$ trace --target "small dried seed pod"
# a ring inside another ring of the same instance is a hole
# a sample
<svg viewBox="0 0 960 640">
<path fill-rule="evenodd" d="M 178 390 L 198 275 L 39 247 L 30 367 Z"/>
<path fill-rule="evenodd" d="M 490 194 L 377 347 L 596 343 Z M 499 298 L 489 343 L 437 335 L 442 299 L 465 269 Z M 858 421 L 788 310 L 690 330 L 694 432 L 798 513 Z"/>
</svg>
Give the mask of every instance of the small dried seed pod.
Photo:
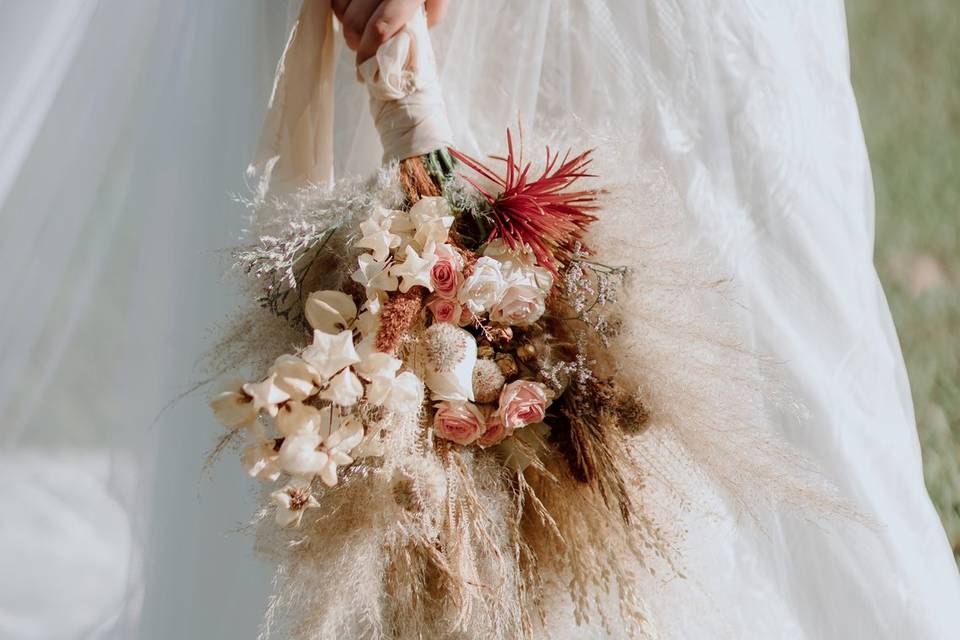
<svg viewBox="0 0 960 640">
<path fill-rule="evenodd" d="M 506 379 L 510 379 L 514 377 L 518 374 L 518 366 L 513 356 L 509 354 L 505 354 L 501 353 L 496 356 L 495 362 Z"/>
<path fill-rule="evenodd" d="M 505 377 L 497 363 L 491 359 L 478 359 L 473 371 L 473 389 L 476 403 L 492 403 L 496 401 L 506 381 Z"/>
<path fill-rule="evenodd" d="M 487 358 L 492 359 L 495 354 L 493 347 L 488 344 L 479 344 L 477 352 L 478 358 Z"/>
<path fill-rule="evenodd" d="M 516 354 L 522 362 L 529 362 L 536 358 L 537 354 L 536 348 L 533 344 L 527 343 L 517 347 Z"/>
</svg>

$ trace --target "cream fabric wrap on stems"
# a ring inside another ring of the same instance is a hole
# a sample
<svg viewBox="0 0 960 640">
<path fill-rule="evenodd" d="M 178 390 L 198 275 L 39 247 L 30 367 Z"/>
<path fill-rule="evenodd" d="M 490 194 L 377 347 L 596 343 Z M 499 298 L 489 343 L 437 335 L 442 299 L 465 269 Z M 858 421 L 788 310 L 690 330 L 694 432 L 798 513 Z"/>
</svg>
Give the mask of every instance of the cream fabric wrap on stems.
<svg viewBox="0 0 960 640">
<path fill-rule="evenodd" d="M 333 179 L 334 86 L 337 30 L 330 0 L 304 0 L 298 19 L 291 32 L 276 71 L 273 89 L 255 157 L 247 172 L 251 177 L 260 176 L 259 193 L 264 195 L 270 187 L 296 187 L 314 184 L 329 185 Z M 380 47 L 375 56 L 359 66 L 358 75 L 366 85 L 370 96 L 370 108 L 384 148 L 383 162 L 420 155 L 451 145 L 452 135 L 444 105 L 425 13 L 422 6 L 405 28 Z"/>
</svg>

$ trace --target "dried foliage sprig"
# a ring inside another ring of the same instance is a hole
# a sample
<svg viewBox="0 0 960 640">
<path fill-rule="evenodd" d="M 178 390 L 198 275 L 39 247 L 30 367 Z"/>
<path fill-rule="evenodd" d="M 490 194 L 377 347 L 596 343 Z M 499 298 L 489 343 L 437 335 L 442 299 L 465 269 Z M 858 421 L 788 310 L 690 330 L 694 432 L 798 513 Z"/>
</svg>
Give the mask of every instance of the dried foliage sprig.
<svg viewBox="0 0 960 640">
<path fill-rule="evenodd" d="M 261 236 L 258 244 L 239 249 L 234 253 L 235 265 L 261 282 L 262 294 L 257 300 L 260 305 L 291 322 L 302 320 L 303 288 L 299 286 L 313 267 L 316 260 L 338 228 L 334 226 L 319 228 L 315 225 L 303 222 L 292 222 L 288 233 L 283 236 Z"/>
</svg>

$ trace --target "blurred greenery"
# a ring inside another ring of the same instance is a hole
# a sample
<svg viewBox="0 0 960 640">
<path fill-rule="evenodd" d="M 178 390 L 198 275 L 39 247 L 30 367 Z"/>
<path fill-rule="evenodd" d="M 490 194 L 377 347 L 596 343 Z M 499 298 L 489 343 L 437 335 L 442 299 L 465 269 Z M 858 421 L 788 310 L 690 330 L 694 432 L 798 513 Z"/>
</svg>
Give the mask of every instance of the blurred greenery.
<svg viewBox="0 0 960 640">
<path fill-rule="evenodd" d="M 923 453 L 926 484 L 947 530 L 956 555 L 960 558 L 960 45 L 960 3 L 956 0 L 847 0 L 853 84 L 856 92 L 873 171 L 877 211 L 876 263 L 892 310 L 909 372 Z"/>
</svg>

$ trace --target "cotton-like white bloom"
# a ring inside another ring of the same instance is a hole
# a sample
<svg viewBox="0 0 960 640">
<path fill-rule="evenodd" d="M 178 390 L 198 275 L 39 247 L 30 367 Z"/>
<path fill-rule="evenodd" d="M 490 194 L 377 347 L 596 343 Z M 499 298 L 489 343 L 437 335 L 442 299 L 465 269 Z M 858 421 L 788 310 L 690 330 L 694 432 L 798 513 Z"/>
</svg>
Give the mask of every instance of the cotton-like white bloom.
<svg viewBox="0 0 960 640">
<path fill-rule="evenodd" d="M 387 294 L 377 291 L 372 291 L 372 297 L 370 297 L 365 301 L 364 306 L 365 310 L 370 312 L 373 316 L 378 317 L 383 308 L 383 304 Z"/>
<path fill-rule="evenodd" d="M 277 385 L 277 373 L 270 373 L 266 379 L 257 383 L 248 383 L 243 385 L 243 392 L 247 394 L 252 400 L 254 408 L 258 411 L 264 411 L 274 417 L 277 415 L 278 405 L 286 401 L 290 398 L 289 394 Z"/>
<path fill-rule="evenodd" d="M 408 213 L 409 218 L 416 227 L 427 221 L 445 218 L 453 216 L 446 199 L 440 196 L 429 196 L 420 198 L 411 208 Z"/>
<path fill-rule="evenodd" d="M 471 275 L 465 280 L 458 293 L 458 300 L 468 308 L 472 313 L 479 315 L 491 308 L 500 300 L 506 287 L 506 281 L 501 270 L 501 264 L 496 260 L 485 256 L 479 258 L 474 265 Z"/>
<path fill-rule="evenodd" d="M 391 232 L 388 228 L 373 220 L 368 220 L 360 224 L 360 230 L 362 237 L 354 243 L 356 247 L 368 249 L 372 252 L 374 259 L 381 262 L 386 260 L 389 255 L 392 248 L 399 246 L 401 240 L 400 236 Z"/>
<path fill-rule="evenodd" d="M 366 391 L 367 401 L 374 405 L 397 411 L 416 411 L 423 399 L 423 387 L 418 377 L 411 372 L 397 373 L 402 365 L 402 361 L 386 353 L 371 350 L 354 368 L 360 376 L 369 381 Z"/>
<path fill-rule="evenodd" d="M 317 433 L 304 433 L 285 437 L 283 443 L 279 449 L 278 462 L 284 471 L 292 475 L 310 476 L 318 474 L 326 464 L 328 458 L 326 452 L 319 449 L 324 439 Z"/>
<path fill-rule="evenodd" d="M 306 509 L 318 507 L 319 503 L 311 493 L 309 480 L 294 477 L 283 489 L 271 493 L 271 497 L 277 506 L 276 521 L 280 526 L 299 526 Z"/>
<path fill-rule="evenodd" d="M 364 389 L 360 380 L 354 372 L 347 368 L 332 378 L 328 386 L 320 393 L 320 397 L 337 405 L 346 407 L 355 405 L 363 395 Z"/>
<path fill-rule="evenodd" d="M 286 436 L 290 436 L 317 433 L 321 418 L 320 411 L 312 406 L 291 400 L 280 406 L 274 421 L 279 432 Z"/>
<path fill-rule="evenodd" d="M 398 279 L 390 274 L 389 261 L 376 261 L 370 253 L 363 253 L 358 258 L 359 268 L 351 275 L 351 279 L 365 287 L 367 299 L 371 300 L 379 297 L 380 293 L 397 290 Z"/>
<path fill-rule="evenodd" d="M 362 442 L 364 436 L 363 427 L 360 421 L 353 416 L 347 416 L 342 419 L 338 428 L 325 438 L 322 449 L 327 453 L 327 460 L 319 472 L 320 479 L 329 487 L 336 486 L 338 478 L 337 473 L 338 467 L 347 465 L 353 462 L 350 452 Z"/>
<path fill-rule="evenodd" d="M 376 378 L 369 385 L 367 391 L 368 400 L 375 405 L 381 405 L 390 411 L 405 412 L 417 411 L 423 402 L 423 386 L 419 378 L 411 372 L 407 371 L 399 374 L 394 378 Z"/>
<path fill-rule="evenodd" d="M 348 330 L 333 335 L 314 329 L 313 342 L 302 352 L 301 357 L 309 364 L 326 380 L 344 368 L 360 361 L 359 356 L 354 348 L 352 331 Z"/>
<path fill-rule="evenodd" d="M 383 379 L 393 379 L 402 365 L 402 361 L 386 353 L 376 351 L 372 351 L 365 356 L 360 363 L 353 368 L 363 377 L 368 380 Z"/>
<path fill-rule="evenodd" d="M 247 446 L 241 453 L 241 463 L 248 474 L 252 477 L 263 480 L 276 481 L 282 472 L 278 459 L 279 453 L 273 441 L 265 441 Z"/>
<path fill-rule="evenodd" d="M 356 327 L 362 336 L 366 337 L 374 334 L 378 331 L 380 324 L 378 314 L 372 311 L 369 308 L 361 313 L 356 320 Z"/>
<path fill-rule="evenodd" d="M 369 457 L 382 457 L 386 451 L 381 435 L 382 431 L 378 430 L 377 431 L 371 430 L 363 439 L 360 444 L 355 447 L 350 454 L 354 459 L 359 459 Z"/>
<path fill-rule="evenodd" d="M 377 333 L 372 333 L 365 336 L 359 341 L 356 343 L 355 348 L 362 362 L 354 366 L 354 371 L 359 374 L 361 372 L 358 368 L 367 357 L 372 353 L 376 351 L 376 345 Z"/>
<path fill-rule="evenodd" d="M 431 271 L 438 258 L 434 251 L 436 246 L 430 242 L 420 255 L 411 245 L 405 248 L 405 261 L 390 268 L 390 273 L 393 277 L 400 278 L 399 291 L 406 292 L 414 286 L 422 286 L 429 291 L 433 290 Z"/>
<path fill-rule="evenodd" d="M 422 382 L 414 373 L 407 371 L 399 374 L 395 379 L 384 405 L 388 410 L 407 413 L 419 410 L 423 402 L 424 394 Z"/>
<path fill-rule="evenodd" d="M 252 397 L 243 391 L 243 381 L 234 381 L 223 391 L 214 396 L 209 403 L 217 419 L 225 426 L 231 428 L 248 427 L 256 421 L 258 410 L 254 405 Z"/>
<path fill-rule="evenodd" d="M 449 230 L 455 220 L 446 201 L 443 197 L 426 197 L 421 199 L 409 210 L 409 217 L 415 228 L 414 241 L 419 247 L 424 247 L 429 243 L 443 243 L 447 241 L 449 234 Z"/>
<path fill-rule="evenodd" d="M 301 358 L 288 354 L 280 355 L 268 371 L 268 374 L 276 374 L 275 383 L 278 388 L 287 393 L 290 398 L 297 401 L 302 401 L 316 392 L 320 377 L 318 372 Z"/>
<path fill-rule="evenodd" d="M 429 220 L 418 226 L 414 237 L 414 241 L 419 247 L 424 247 L 431 243 L 445 243 L 449 237 L 449 229 L 454 218 L 452 216 L 439 219 Z"/>
<path fill-rule="evenodd" d="M 278 462 L 284 471 L 292 475 L 308 477 L 319 476 L 323 482 L 329 486 L 336 485 L 338 467 L 352 463 L 351 450 L 362 442 L 364 436 L 363 427 L 359 420 L 353 416 L 340 417 L 329 405 L 320 411 L 319 427 L 317 433 L 301 434 L 285 438 L 279 450 Z"/>
<path fill-rule="evenodd" d="M 350 327 L 357 316 L 357 307 L 351 296 L 340 291 L 328 290 L 311 292 L 305 303 L 304 313 L 308 322 L 313 329 L 333 334 L 341 331 Z"/>
<path fill-rule="evenodd" d="M 393 253 L 402 252 L 406 246 L 414 242 L 414 236 L 416 228 L 410 219 L 408 212 L 402 211 L 390 211 L 389 224 L 389 231 L 400 238 L 400 242 L 398 246 L 393 248 Z"/>
</svg>

